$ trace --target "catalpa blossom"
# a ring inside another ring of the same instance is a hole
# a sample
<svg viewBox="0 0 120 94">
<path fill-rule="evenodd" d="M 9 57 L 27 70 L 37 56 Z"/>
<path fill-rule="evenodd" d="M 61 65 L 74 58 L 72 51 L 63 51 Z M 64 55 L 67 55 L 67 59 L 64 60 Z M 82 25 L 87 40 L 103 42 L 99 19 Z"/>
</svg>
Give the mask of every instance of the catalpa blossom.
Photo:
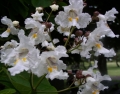
<svg viewBox="0 0 120 94">
<path fill-rule="evenodd" d="M 76 0 L 76 2 L 73 0 L 68 1 L 70 2 L 70 5 L 65 7 L 64 6 L 64 11 L 60 11 L 58 15 L 56 16 L 55 21 L 57 24 L 63 27 L 68 27 L 68 28 L 72 26 L 76 26 L 79 30 L 79 28 L 84 28 L 88 25 L 91 20 L 91 18 L 89 14 L 87 13 L 82 13 L 83 5 L 83 1 L 81 0 Z"/>
<path fill-rule="evenodd" d="M 31 43 L 35 45 L 40 43 L 44 41 L 45 39 L 44 30 L 45 26 L 40 23 L 39 22 L 34 20 L 35 19 L 29 18 L 28 17 L 25 21 L 25 25 L 26 23 L 25 28 L 28 29 L 32 29 L 28 36 L 30 39 Z"/>
<path fill-rule="evenodd" d="M 13 67 L 9 68 L 8 69 L 13 76 L 25 70 L 26 71 L 31 70 L 29 69 L 36 67 L 34 66 L 38 66 L 36 64 L 41 60 L 37 59 L 39 57 L 35 57 L 37 58 L 33 57 L 35 56 L 35 55 L 40 53 L 39 50 L 36 49 L 33 44 L 30 43 L 30 39 L 26 36 L 24 35 L 24 31 L 22 30 L 20 30 L 18 34 L 18 37 L 20 41 L 19 45 L 15 48 L 13 50 L 7 58 L 6 63 L 8 65 Z M 37 61 L 34 61 L 34 58 L 35 58 L 35 60 Z"/>
<path fill-rule="evenodd" d="M 114 8 L 112 8 L 112 9 L 106 12 L 105 15 L 101 14 L 98 15 L 99 20 L 101 21 L 101 20 L 105 22 L 108 21 L 114 21 L 115 17 L 116 18 L 115 14 L 118 14 L 118 11 Z"/>
<path fill-rule="evenodd" d="M 1 55 L 1 62 L 7 64 L 8 63 L 7 58 L 8 60 L 9 56 L 13 51 L 19 44 L 17 41 L 13 40 L 6 42 L 2 47 L 1 51 L 0 49 Z"/>
<path fill-rule="evenodd" d="M 46 65 L 46 68 L 44 70 L 48 71 L 47 72 L 46 78 L 50 78 L 52 81 L 54 78 L 61 79 L 67 79 L 68 78 L 68 74 L 62 71 L 62 69 L 66 69 L 66 64 L 64 64 L 62 60 L 58 60 L 62 57 L 68 57 L 67 53 L 66 55 L 66 50 L 63 46 L 60 46 L 56 47 L 54 51 L 42 52 L 41 57 L 41 62 Z"/>
<path fill-rule="evenodd" d="M 77 94 L 99 94 L 101 90 L 107 89 L 108 87 L 103 85 L 101 82 L 101 81 L 106 80 L 111 81 L 111 78 L 107 75 L 102 76 L 100 73 L 100 72 L 97 71 L 95 74 L 93 70 L 95 68 L 97 68 L 97 61 L 95 61 L 95 65 L 92 67 L 91 67 L 86 71 L 82 71 L 82 75 L 87 76 L 88 75 L 90 76 L 86 77 L 86 81 L 84 82 L 87 82 L 83 85 L 79 86 L 79 92 L 78 90 Z"/>
<path fill-rule="evenodd" d="M 17 34 L 19 30 L 20 29 L 18 29 L 14 26 L 18 26 L 19 24 L 19 22 L 18 21 L 14 22 L 13 20 L 13 23 L 11 19 L 7 18 L 7 16 L 5 16 L 1 19 L 1 23 L 8 26 L 7 30 L 0 35 L 2 37 L 8 37 L 10 35 L 8 34 L 16 35 L 17 35 Z"/>
</svg>

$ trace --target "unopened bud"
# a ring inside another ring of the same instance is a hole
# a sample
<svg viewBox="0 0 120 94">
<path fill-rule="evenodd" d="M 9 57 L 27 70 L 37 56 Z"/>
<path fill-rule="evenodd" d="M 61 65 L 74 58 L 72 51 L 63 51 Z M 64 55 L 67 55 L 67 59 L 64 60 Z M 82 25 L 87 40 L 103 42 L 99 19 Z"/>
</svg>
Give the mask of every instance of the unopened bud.
<svg viewBox="0 0 120 94">
<path fill-rule="evenodd" d="M 64 38 L 63 40 L 65 43 L 68 39 L 69 38 Z"/>
<path fill-rule="evenodd" d="M 99 21 L 99 18 L 97 16 L 93 16 L 92 19 L 94 21 Z"/>
<path fill-rule="evenodd" d="M 83 74 L 82 76 L 82 71 L 80 70 L 79 69 L 76 73 L 76 78 L 79 79 L 84 78 Z"/>
<path fill-rule="evenodd" d="M 45 22 L 46 29 L 47 28 L 51 28 L 52 24 L 49 22 Z"/>
<path fill-rule="evenodd" d="M 79 30 L 78 29 L 75 33 L 76 36 L 82 36 L 83 35 L 83 31 Z"/>
<path fill-rule="evenodd" d="M 54 4 L 50 6 L 52 10 L 53 11 L 54 11 L 58 10 L 59 6 L 55 4 Z"/>
<path fill-rule="evenodd" d="M 90 32 L 91 31 L 87 31 L 84 35 L 85 37 L 89 36 Z"/>
<path fill-rule="evenodd" d="M 87 7 L 87 3 L 83 3 L 84 8 L 86 5 Z"/>
<path fill-rule="evenodd" d="M 96 10 L 93 14 L 93 16 L 98 16 L 100 13 L 97 11 Z"/>
<path fill-rule="evenodd" d="M 14 21 L 12 22 L 14 26 L 18 26 L 19 25 L 19 21 Z"/>
<path fill-rule="evenodd" d="M 40 12 L 44 9 L 42 7 L 36 7 L 36 11 Z"/>
</svg>

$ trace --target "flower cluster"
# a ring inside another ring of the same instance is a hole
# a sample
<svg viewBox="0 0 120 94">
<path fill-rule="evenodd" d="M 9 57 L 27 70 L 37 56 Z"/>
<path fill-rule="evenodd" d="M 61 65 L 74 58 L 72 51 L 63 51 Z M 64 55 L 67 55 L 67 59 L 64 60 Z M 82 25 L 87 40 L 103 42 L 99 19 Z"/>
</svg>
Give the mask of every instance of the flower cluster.
<svg viewBox="0 0 120 94">
<path fill-rule="evenodd" d="M 61 57 L 70 57 L 67 53 L 71 52 L 69 53 L 75 54 L 75 53 L 79 54 L 83 57 L 90 58 L 90 52 L 92 49 L 95 53 L 93 54 L 96 56 L 103 54 L 107 57 L 111 57 L 115 55 L 115 53 L 113 49 L 107 49 L 105 48 L 100 40 L 102 37 L 106 35 L 106 36 L 114 38 L 115 37 L 120 37 L 117 35 L 115 35 L 109 27 L 107 23 L 107 21 L 114 21 L 115 17 L 116 16 L 114 15 L 118 13 L 115 8 L 113 8 L 105 13 L 105 15 L 101 14 L 97 11 L 94 16 L 98 18 L 97 27 L 92 31 L 88 31 L 84 34 L 83 35 L 83 31 L 79 30 L 82 28 L 86 28 L 87 26 L 92 20 L 91 16 L 87 13 L 83 13 L 83 9 L 85 6 L 83 0 L 69 0 L 69 5 L 67 6 L 63 6 L 64 10 L 59 12 L 55 19 L 54 19 L 56 24 L 51 23 L 53 22 L 48 22 L 48 18 L 45 22 L 43 19 L 43 15 L 44 15 L 42 7 L 37 7 L 35 13 L 31 15 L 31 17 L 25 19 L 25 29 L 30 30 L 30 34 L 26 35 L 24 30 L 19 28 L 19 22 L 17 21 L 13 21 L 6 16 L 1 19 L 2 23 L 8 26 L 7 30 L 0 35 L 2 37 L 8 37 L 9 35 L 10 34 L 18 36 L 19 41 L 18 43 L 15 39 L 5 43 L 1 48 L 1 62 L 11 67 L 8 68 L 8 69 L 11 75 L 14 76 L 19 73 L 24 71 L 31 72 L 39 77 L 40 77 L 45 74 L 46 74 L 46 78 L 50 78 L 52 80 L 56 78 L 59 79 L 67 79 L 68 77 L 68 73 L 62 71 L 67 68 L 66 64 L 61 60 Z M 94 67 L 90 68 L 86 71 L 81 71 L 80 74 L 80 78 L 78 75 L 75 77 L 79 79 L 75 82 L 76 85 L 80 85 L 79 90 L 77 94 L 86 94 L 86 92 L 92 94 L 99 94 L 99 91 L 108 88 L 99 83 L 103 80 L 110 80 L 109 76 L 101 76 L 99 72 L 93 73 L 93 68 L 97 68 L 96 67 L 95 65 Z M 61 45 L 55 46 L 55 44 L 59 42 L 59 39 L 52 39 L 51 36 L 51 32 L 55 31 L 56 30 L 60 33 L 64 35 L 64 36 L 68 36 L 65 41 L 65 45 Z M 66 49 L 66 47 L 71 37 L 75 40 L 72 45 L 70 49 Z M 59 6 L 55 4 L 54 4 L 50 6 L 52 12 L 58 10 Z M 79 81 L 81 77 L 85 78 L 86 81 L 84 85 L 79 83 Z M 41 48 L 39 50 L 36 46 L 40 44 Z M 40 50 L 44 47 L 47 49 L 44 51 Z M 77 30 L 74 35 L 73 31 L 76 29 L 78 29 Z M 55 29 L 55 24 L 57 28 Z"/>
</svg>

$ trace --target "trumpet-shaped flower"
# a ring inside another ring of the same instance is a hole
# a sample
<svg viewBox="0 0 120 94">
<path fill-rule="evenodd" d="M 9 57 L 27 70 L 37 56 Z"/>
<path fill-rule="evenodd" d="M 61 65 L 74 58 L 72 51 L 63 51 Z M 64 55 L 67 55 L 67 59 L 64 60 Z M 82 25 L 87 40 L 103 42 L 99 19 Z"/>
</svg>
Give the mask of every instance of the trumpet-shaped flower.
<svg viewBox="0 0 120 94">
<path fill-rule="evenodd" d="M 88 25 L 91 20 L 91 19 L 90 15 L 86 13 L 82 13 L 83 5 L 83 1 L 81 0 L 77 0 L 79 1 L 75 0 L 78 2 L 73 2 L 73 0 L 70 0 L 70 5 L 65 7 L 64 6 L 64 11 L 58 12 L 60 13 L 56 16 L 55 21 L 56 23 L 62 27 L 68 27 L 68 28 L 72 26 L 76 26 L 79 30 L 79 28 L 84 28 Z"/>
<path fill-rule="evenodd" d="M 12 52 L 7 59 L 8 62 L 6 63 L 11 66 L 12 66 L 12 67 L 8 69 L 13 76 L 25 70 L 26 71 L 27 71 L 35 67 L 36 66 L 38 65 L 36 65 L 39 61 L 39 59 L 37 59 L 38 57 L 35 58 L 34 56 L 39 53 L 40 53 L 39 50 L 38 50 L 33 46 L 35 45 L 30 43 L 30 39 L 24 35 L 24 31 L 22 30 L 20 30 L 18 34 L 19 40 L 20 38 L 20 42 L 19 44 Z M 35 60 L 37 61 L 34 61 Z"/>
<path fill-rule="evenodd" d="M 101 14 L 98 15 L 99 20 L 101 20 L 105 22 L 108 21 L 114 21 L 115 18 L 117 18 L 113 15 L 118 14 L 118 11 L 114 8 L 112 8 L 112 9 L 106 12 L 105 15 Z"/>
<path fill-rule="evenodd" d="M 18 45 L 20 43 L 16 43 L 18 42 L 14 40 L 11 40 L 11 42 L 6 42 L 2 48 L 1 51 L 1 62 L 7 64 L 7 60 L 9 56 Z"/>
<path fill-rule="evenodd" d="M 10 20 L 12 19 L 7 18 L 7 16 L 4 16 L 1 20 L 2 24 L 4 24 L 8 26 L 7 30 L 0 35 L 2 37 L 8 37 L 10 35 L 8 34 L 17 35 L 19 30 L 20 29 L 16 29 L 14 26 L 14 23 Z"/>
<path fill-rule="evenodd" d="M 67 79 L 68 75 L 68 74 L 62 71 L 62 69 L 66 69 L 66 64 L 64 64 L 62 60 L 58 60 L 62 57 L 67 57 L 68 55 L 67 56 L 66 51 L 64 47 L 62 46 L 58 46 L 57 49 L 56 47 L 54 51 L 44 52 L 41 54 L 41 62 L 45 64 L 46 65 L 46 69 L 47 73 L 46 77 L 51 79 L 52 81 L 54 78 L 61 79 Z"/>
</svg>

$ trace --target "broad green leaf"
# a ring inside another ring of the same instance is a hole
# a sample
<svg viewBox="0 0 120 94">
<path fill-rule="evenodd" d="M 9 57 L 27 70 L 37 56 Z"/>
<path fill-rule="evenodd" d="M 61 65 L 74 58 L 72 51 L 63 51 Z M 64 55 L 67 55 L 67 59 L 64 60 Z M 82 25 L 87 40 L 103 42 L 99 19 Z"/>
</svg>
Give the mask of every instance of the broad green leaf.
<svg viewBox="0 0 120 94">
<path fill-rule="evenodd" d="M 28 81 L 25 80 L 24 82 L 24 78 L 17 76 L 19 75 L 13 76 L 11 76 L 8 71 L 4 68 L 4 71 L 7 75 L 11 83 L 17 91 L 21 94 L 29 94 L 31 92 L 31 88 Z"/>
<path fill-rule="evenodd" d="M 10 81 L 16 90 L 21 94 L 30 94 L 31 90 L 32 90 L 30 85 L 29 81 L 30 77 L 29 79 L 30 75 L 29 77 L 30 74 L 26 72 L 23 72 L 19 74 L 14 76 L 10 76 L 9 72 L 4 68 L 4 72 L 6 73 L 10 80 Z M 38 86 L 37 90 L 40 91 L 48 91 L 46 92 L 52 91 L 56 91 L 56 89 L 52 86 L 51 86 L 49 82 L 45 77 L 42 81 L 41 79 L 42 79 L 42 77 L 38 77 L 34 75 L 33 76 L 33 86 L 35 87 L 39 81 L 40 80 L 41 80 L 41 82 Z M 40 94 L 46 94 L 48 93 L 37 93 Z M 53 94 L 53 93 L 49 93 L 49 94 Z M 56 93 L 54 93 L 54 94 L 58 94 Z"/>
<path fill-rule="evenodd" d="M 53 0 L 31 0 L 34 7 L 49 7 L 52 3 Z"/>
<path fill-rule="evenodd" d="M 37 91 L 44 91 L 36 94 L 59 94 L 57 93 L 52 93 L 55 92 L 57 91 L 55 87 L 52 86 L 46 78 L 44 78 L 41 82 L 37 89 Z M 34 86 L 36 86 L 36 84 L 37 84 L 40 79 L 41 81 L 42 76 L 41 78 L 39 78 L 36 76 L 34 76 Z M 53 91 L 54 92 L 52 92 L 52 91 Z"/>
<path fill-rule="evenodd" d="M 1 94 L 13 94 L 17 91 L 14 89 L 3 89 L 5 90 L 1 90 L 0 93 Z"/>
</svg>

